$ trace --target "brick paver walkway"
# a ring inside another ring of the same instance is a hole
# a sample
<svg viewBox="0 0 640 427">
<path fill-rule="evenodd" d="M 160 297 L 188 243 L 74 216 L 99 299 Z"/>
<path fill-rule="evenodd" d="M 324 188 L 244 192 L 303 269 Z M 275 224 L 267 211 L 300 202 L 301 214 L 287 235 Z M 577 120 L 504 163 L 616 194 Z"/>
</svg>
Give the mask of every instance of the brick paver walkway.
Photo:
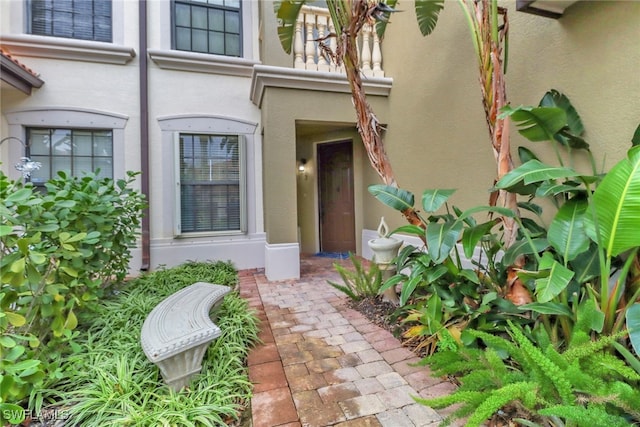
<svg viewBox="0 0 640 427">
<path fill-rule="evenodd" d="M 387 331 L 373 324 L 358 312 L 347 307 L 345 296 L 327 284 L 327 280 L 341 282 L 332 265 L 336 261 L 347 265 L 351 262 L 314 257 L 302 257 L 301 262 L 301 279 L 292 281 L 268 282 L 262 270 L 245 270 L 240 272 L 240 292 L 257 312 L 261 320 L 261 338 L 263 343 L 252 350 L 249 356 L 249 377 L 255 386 L 252 401 L 252 419 L 254 427 L 317 427 L 334 426 L 349 427 L 372 426 L 398 427 L 411 426 L 438 426 L 445 414 L 416 403 L 411 396 L 432 397 L 450 393 L 455 388 L 450 382 L 431 376 L 427 367 L 409 366 L 420 360 Z"/>
</svg>

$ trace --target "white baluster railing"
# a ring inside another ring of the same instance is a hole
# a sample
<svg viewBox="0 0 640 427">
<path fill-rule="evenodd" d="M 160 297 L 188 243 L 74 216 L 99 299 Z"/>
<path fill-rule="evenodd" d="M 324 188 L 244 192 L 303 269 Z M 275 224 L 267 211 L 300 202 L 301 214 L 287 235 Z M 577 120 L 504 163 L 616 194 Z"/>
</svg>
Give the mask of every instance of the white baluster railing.
<svg viewBox="0 0 640 427">
<path fill-rule="evenodd" d="M 336 67 L 335 63 L 324 55 L 319 40 L 324 40 L 324 44 L 330 51 L 335 53 L 337 43 L 335 37 L 324 38 L 330 34 L 335 34 L 335 29 L 330 17 L 328 9 L 304 5 L 302 8 L 295 27 L 293 48 L 294 52 L 294 68 L 310 70 L 344 73 L 344 66 Z M 366 24 L 358 41 L 360 49 L 359 53 L 361 70 L 366 77 L 384 77 L 384 72 L 382 68 L 382 55 L 380 47 L 380 41 L 373 27 Z"/>
</svg>

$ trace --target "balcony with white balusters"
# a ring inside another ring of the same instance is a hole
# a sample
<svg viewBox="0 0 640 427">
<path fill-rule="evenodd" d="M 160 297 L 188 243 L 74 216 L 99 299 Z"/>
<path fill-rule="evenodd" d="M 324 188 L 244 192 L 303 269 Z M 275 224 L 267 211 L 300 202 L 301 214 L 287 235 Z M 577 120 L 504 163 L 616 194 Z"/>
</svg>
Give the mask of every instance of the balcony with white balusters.
<svg viewBox="0 0 640 427">
<path fill-rule="evenodd" d="M 328 9 L 304 5 L 301 9 L 301 12 L 296 23 L 293 46 L 294 68 L 299 69 L 344 73 L 344 68 L 336 65 L 323 50 L 322 44 L 332 53 L 336 52 L 337 39 L 328 35 L 336 33 Z M 380 46 L 380 40 L 372 25 L 365 25 L 359 39 L 359 50 L 360 66 L 364 77 L 384 77 L 384 72 L 382 68 L 382 54 Z"/>
<path fill-rule="evenodd" d="M 260 107 L 266 87 L 274 87 L 331 92 L 349 93 L 350 90 L 343 65 L 338 66 L 330 57 L 336 52 L 337 42 L 334 26 L 328 9 L 319 7 L 303 5 L 297 20 L 294 33 L 291 68 L 255 64 L 252 77 L 251 100 Z M 373 26 L 365 25 L 358 39 L 358 50 L 363 87 L 368 95 L 388 96 L 393 82 L 391 78 L 384 76 L 381 42 Z"/>
</svg>

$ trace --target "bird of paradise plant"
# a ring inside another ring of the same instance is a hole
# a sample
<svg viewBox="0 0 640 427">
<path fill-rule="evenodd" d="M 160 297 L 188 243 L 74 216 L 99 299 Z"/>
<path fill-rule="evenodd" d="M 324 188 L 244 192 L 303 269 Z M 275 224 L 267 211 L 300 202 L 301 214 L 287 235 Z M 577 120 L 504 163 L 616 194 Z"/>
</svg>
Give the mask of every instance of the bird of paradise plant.
<svg viewBox="0 0 640 427">
<path fill-rule="evenodd" d="M 399 188 L 384 147 L 380 123 L 367 100 L 362 85 L 357 46 L 357 38 L 365 24 L 374 25 L 379 36 L 383 36 L 391 13 L 395 12 L 396 0 L 327 0 L 327 6 L 334 24 L 335 32 L 318 41 L 324 53 L 330 56 L 338 65 L 344 65 L 351 90 L 357 117 L 357 126 L 372 166 L 386 186 Z M 507 58 L 508 23 L 506 8 L 498 7 L 497 0 L 459 0 L 469 27 L 478 60 L 482 99 L 493 151 L 498 167 L 496 181 L 514 168 L 510 152 L 508 121 L 499 118 L 499 110 L 507 104 L 505 77 Z M 286 52 L 291 53 L 296 20 L 305 0 L 284 0 L 275 3 L 275 11 L 280 23 L 278 32 L 281 43 Z M 415 8 L 419 29 L 425 37 L 434 31 L 440 11 L 444 8 L 444 0 L 415 0 Z M 517 213 L 516 196 L 498 189 L 490 198 L 490 204 L 504 206 Z M 512 244 L 517 233 L 517 221 L 513 218 L 503 216 L 504 242 L 507 247 Z M 413 206 L 407 206 L 401 211 L 409 223 L 425 229 L 427 225 L 419 216 Z M 527 300 L 526 291 L 515 274 L 511 274 L 510 282 L 514 294 Z M 333 53 L 324 42 L 331 36 L 337 40 L 337 49 Z"/>
</svg>

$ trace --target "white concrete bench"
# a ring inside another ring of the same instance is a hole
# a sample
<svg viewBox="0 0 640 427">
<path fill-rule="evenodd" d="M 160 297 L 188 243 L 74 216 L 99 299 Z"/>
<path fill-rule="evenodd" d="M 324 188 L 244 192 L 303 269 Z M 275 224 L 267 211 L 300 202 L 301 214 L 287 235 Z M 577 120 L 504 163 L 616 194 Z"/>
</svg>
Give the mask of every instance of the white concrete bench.
<svg viewBox="0 0 640 427">
<path fill-rule="evenodd" d="M 221 335 L 221 329 L 210 319 L 210 311 L 222 303 L 224 296 L 232 289 L 226 286 L 199 282 L 182 289 L 171 295 L 158 304 L 146 318 L 141 331 L 141 342 L 143 350 L 148 359 L 159 367 L 165 383 L 176 391 L 188 385 L 191 377 L 200 372 L 203 357 L 209 343 Z"/>
</svg>

